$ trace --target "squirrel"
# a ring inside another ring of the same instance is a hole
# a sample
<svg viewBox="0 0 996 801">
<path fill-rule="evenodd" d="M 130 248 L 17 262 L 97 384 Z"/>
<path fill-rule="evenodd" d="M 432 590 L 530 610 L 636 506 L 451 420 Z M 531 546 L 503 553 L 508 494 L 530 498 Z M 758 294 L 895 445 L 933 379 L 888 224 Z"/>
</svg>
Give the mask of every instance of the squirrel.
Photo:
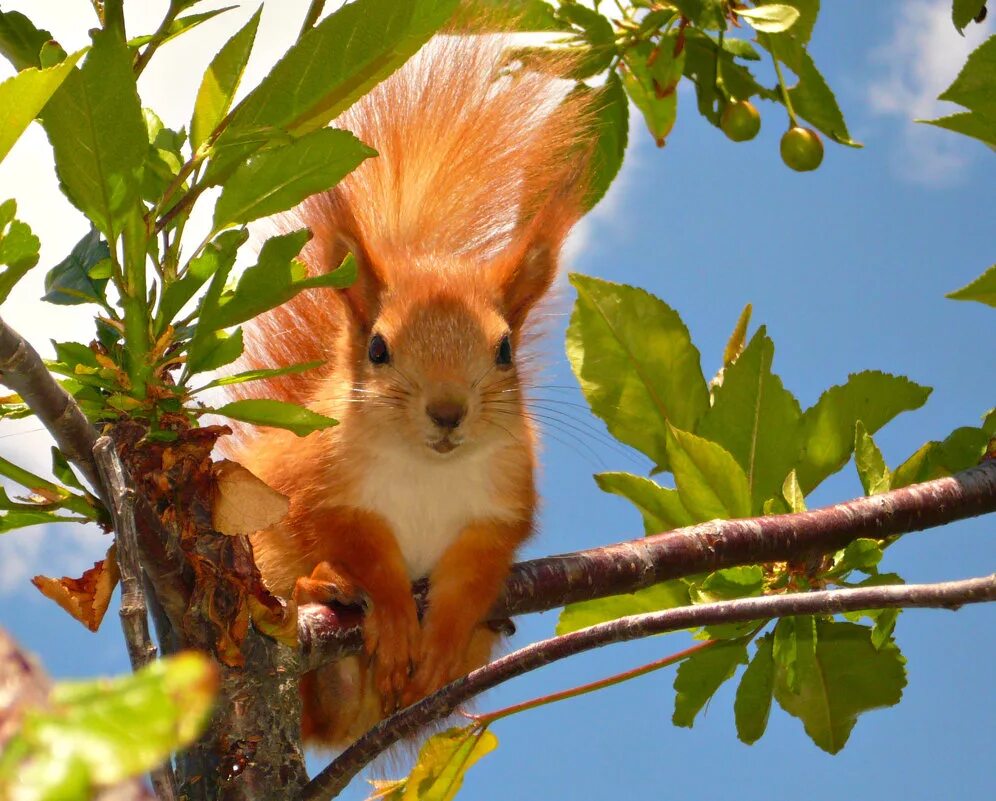
<svg viewBox="0 0 996 801">
<path fill-rule="evenodd" d="M 537 439 L 525 407 L 523 347 L 531 312 L 553 283 L 562 242 L 583 211 L 584 180 L 591 143 L 591 100 L 567 91 L 554 73 L 510 66 L 504 37 L 441 35 L 334 121 L 379 151 L 332 189 L 307 200 L 293 213 L 293 227 L 309 226 L 314 236 L 301 255 L 311 274 L 332 270 L 351 252 L 358 264 L 358 278 L 348 289 L 312 289 L 257 319 L 246 331 L 246 366 L 253 368 L 320 360 L 324 367 L 242 386 L 237 396 L 287 400 L 336 418 L 340 424 L 300 439 L 288 431 L 258 428 L 244 435 L 235 458 L 291 500 L 283 522 L 252 537 L 255 559 L 270 590 L 299 603 L 364 599 L 364 656 L 349 657 L 303 676 L 302 735 L 311 744 L 342 748 L 402 704 L 413 702 L 488 661 L 500 635 L 483 622 L 500 593 L 518 548 L 535 531 Z M 428 576 L 427 612 L 420 622 L 411 591 L 412 582 Z"/>
</svg>

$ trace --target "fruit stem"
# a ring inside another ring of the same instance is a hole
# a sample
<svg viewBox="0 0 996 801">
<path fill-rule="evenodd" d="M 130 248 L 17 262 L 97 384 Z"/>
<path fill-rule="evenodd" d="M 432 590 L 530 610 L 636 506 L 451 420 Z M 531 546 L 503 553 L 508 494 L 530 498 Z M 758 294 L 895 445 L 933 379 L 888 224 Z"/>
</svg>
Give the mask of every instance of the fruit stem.
<svg viewBox="0 0 996 801">
<path fill-rule="evenodd" d="M 788 91 L 780 63 L 775 51 L 775 46 L 774 42 L 769 35 L 764 34 L 768 49 L 772 57 L 781 95 L 790 120 L 790 127 L 798 127 L 798 122 Z"/>
</svg>

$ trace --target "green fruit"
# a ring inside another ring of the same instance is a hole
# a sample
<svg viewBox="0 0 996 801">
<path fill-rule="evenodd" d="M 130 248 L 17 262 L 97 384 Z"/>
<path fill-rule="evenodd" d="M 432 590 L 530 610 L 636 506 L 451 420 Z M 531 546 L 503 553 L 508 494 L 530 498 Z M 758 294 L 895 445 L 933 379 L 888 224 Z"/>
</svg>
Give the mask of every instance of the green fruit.
<svg viewBox="0 0 996 801">
<path fill-rule="evenodd" d="M 760 129 L 761 121 L 759 113 L 754 105 L 746 100 L 728 103 L 724 109 L 720 121 L 720 126 L 725 135 L 730 139 L 737 142 L 746 141 L 755 138 Z"/>
<path fill-rule="evenodd" d="M 823 159 L 823 144 L 817 133 L 813 130 L 796 126 L 789 129 L 782 137 L 780 145 L 780 151 L 783 162 L 792 169 L 800 172 L 814 170 L 819 167 Z"/>
</svg>

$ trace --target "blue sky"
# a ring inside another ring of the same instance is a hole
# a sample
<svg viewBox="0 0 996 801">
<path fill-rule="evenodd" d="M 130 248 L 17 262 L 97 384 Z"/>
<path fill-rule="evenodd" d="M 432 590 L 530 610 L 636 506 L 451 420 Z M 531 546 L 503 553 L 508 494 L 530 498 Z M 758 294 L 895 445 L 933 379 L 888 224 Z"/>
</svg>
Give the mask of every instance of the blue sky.
<svg viewBox="0 0 996 801">
<path fill-rule="evenodd" d="M 992 368 L 996 313 L 982 305 L 947 301 L 943 293 L 967 283 L 995 260 L 996 158 L 974 141 L 908 122 L 914 116 L 938 116 L 933 99 L 953 78 L 967 48 L 950 24 L 947 0 L 880 3 L 840 0 L 825 5 L 811 48 L 864 150 L 828 146 L 824 165 L 815 173 L 797 175 L 781 165 L 776 148 L 785 120 L 779 107 L 762 104 L 762 134 L 753 142 L 733 145 L 697 116 L 690 93 L 679 96 L 679 121 L 664 150 L 657 150 L 636 117 L 625 171 L 608 197 L 581 227 L 569 249 L 570 269 L 645 287 L 679 310 L 703 356 L 704 373 L 713 374 L 735 318 L 746 301 L 754 304 L 754 324 L 766 324 L 776 346 L 775 370 L 805 406 L 850 372 L 869 368 L 904 374 L 935 389 L 925 408 L 899 418 L 876 437 L 892 466 L 925 441 L 974 423 L 996 400 L 996 375 Z M 752 748 L 739 743 L 732 724 L 732 686 L 723 688 L 690 731 L 671 727 L 673 671 L 666 670 L 600 693 L 498 723 L 499 748 L 471 771 L 462 796 L 469 799 L 546 798 L 735 797 L 746 799 L 873 797 L 881 799 L 983 798 L 991 795 L 992 724 L 996 711 L 992 682 L 992 607 L 971 607 L 958 612 L 912 611 L 901 616 L 896 637 L 908 659 L 909 681 L 901 705 L 862 716 L 842 754 L 828 757 L 807 739 L 799 722 L 775 708 L 765 737 Z M 61 677 L 126 671 L 123 642 L 113 614 L 93 636 L 38 594 L 26 579 L 37 572 L 77 575 L 106 549 L 107 541 L 90 530 L 31 529 L 0 538 L 0 622 Z M 537 557 L 640 535 L 640 519 L 623 501 L 598 492 L 590 474 L 608 469 L 640 471 L 648 466 L 640 458 L 588 439 L 595 453 L 550 440 L 543 460 L 541 532 L 523 554 Z M 35 130 L 0 168 L 0 198 L 14 195 L 43 242 L 43 265 L 58 262 L 85 228 L 57 194 L 45 139 Z M 914 582 L 988 574 L 996 562 L 992 520 L 975 520 L 909 537 L 889 551 L 884 564 Z M 676 651 L 687 643 L 682 634 L 610 648 L 541 670 L 485 696 L 478 708 L 490 709 L 606 675 Z M 169 45 L 143 83 L 143 94 L 171 125 L 183 124 L 187 102 L 212 48 L 251 11 L 248 6 L 193 33 L 187 45 Z M 43 344 L 47 337 L 87 337 L 85 318 L 57 319 L 61 310 L 37 302 L 39 274 L 4 306 L 4 317 Z M 572 298 L 566 285 L 548 316 L 545 383 L 574 385 L 561 345 Z M 282 2 L 263 13 L 267 44 L 254 68 L 258 76 L 293 33 L 306 2 Z M 52 27 L 65 44 L 79 44 L 86 4 L 76 14 L 53 1 L 4 3 Z M 46 438 L 0 423 L 0 452 L 43 468 Z M 849 498 L 861 492 L 851 465 L 811 496 L 811 506 Z M 556 617 L 551 613 L 519 620 L 515 645 L 551 635 Z M 134 2 L 135 17 L 153 20 L 162 3 Z M 576 424 L 599 436 L 599 422 L 575 409 Z M 578 392 L 555 392 L 567 402 L 584 402 Z M 365 787 L 356 785 L 344 798 L 364 798 Z"/>
</svg>

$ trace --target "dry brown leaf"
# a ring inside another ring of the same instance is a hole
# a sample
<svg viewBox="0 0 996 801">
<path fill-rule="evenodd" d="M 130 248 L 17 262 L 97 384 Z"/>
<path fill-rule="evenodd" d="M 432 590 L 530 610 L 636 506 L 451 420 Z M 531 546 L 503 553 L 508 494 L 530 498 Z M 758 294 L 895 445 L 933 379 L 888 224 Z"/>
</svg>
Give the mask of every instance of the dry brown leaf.
<svg viewBox="0 0 996 801">
<path fill-rule="evenodd" d="M 228 535 L 248 535 L 267 528 L 281 521 L 287 514 L 289 501 L 287 497 L 272 489 L 242 465 L 229 460 L 223 460 L 214 465 L 217 490 L 212 511 L 214 529 Z"/>
<path fill-rule="evenodd" d="M 247 598 L 252 619 L 255 626 L 260 632 L 284 644 L 294 648 L 298 647 L 298 626 L 297 605 L 292 601 L 288 601 L 286 605 L 276 609 L 271 609 L 251 595 Z"/>
<path fill-rule="evenodd" d="M 46 596 L 58 603 L 62 608 L 92 631 L 97 631 L 110 602 L 113 591 L 119 580 L 119 573 L 114 544 L 109 549 L 104 560 L 98 561 L 78 579 L 67 577 L 56 579 L 39 575 L 32 579 L 32 583 Z"/>
</svg>

